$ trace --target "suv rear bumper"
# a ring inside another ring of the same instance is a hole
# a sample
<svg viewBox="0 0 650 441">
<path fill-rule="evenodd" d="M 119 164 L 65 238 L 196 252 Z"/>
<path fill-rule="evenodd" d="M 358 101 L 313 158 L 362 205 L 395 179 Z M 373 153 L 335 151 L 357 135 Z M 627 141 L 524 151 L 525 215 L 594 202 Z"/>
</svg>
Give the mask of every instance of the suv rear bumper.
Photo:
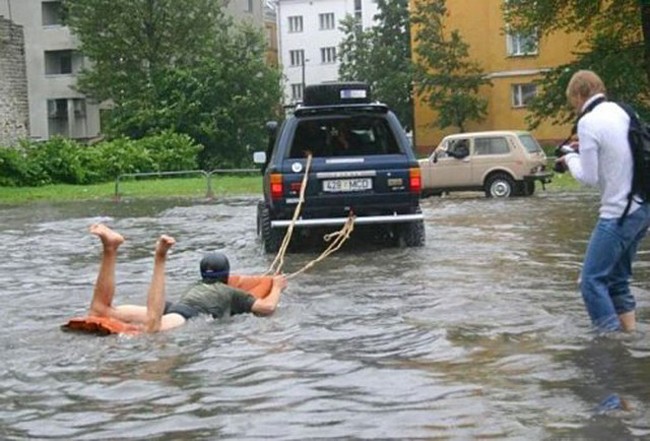
<svg viewBox="0 0 650 441">
<path fill-rule="evenodd" d="M 423 213 L 407 214 L 395 214 L 390 215 L 360 216 L 355 218 L 354 223 L 359 225 L 368 224 L 383 224 L 400 223 L 420 221 L 424 219 Z M 300 219 L 295 220 L 294 226 L 301 227 L 339 226 L 345 224 L 348 219 L 347 217 L 337 217 L 334 218 Z M 292 224 L 292 220 L 274 220 L 270 222 L 272 228 L 286 228 Z"/>
</svg>

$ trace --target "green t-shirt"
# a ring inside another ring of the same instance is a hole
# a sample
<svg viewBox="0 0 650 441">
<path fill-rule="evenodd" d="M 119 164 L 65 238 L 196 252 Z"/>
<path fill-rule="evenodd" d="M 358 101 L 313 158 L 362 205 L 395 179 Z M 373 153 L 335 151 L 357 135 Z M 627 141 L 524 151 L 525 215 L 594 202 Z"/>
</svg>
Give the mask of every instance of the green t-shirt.
<svg viewBox="0 0 650 441">
<path fill-rule="evenodd" d="M 219 282 L 211 284 L 207 284 L 199 282 L 182 295 L 177 304 L 186 305 L 195 309 L 200 313 L 210 314 L 215 318 L 250 312 L 256 299 L 253 295 Z"/>
</svg>

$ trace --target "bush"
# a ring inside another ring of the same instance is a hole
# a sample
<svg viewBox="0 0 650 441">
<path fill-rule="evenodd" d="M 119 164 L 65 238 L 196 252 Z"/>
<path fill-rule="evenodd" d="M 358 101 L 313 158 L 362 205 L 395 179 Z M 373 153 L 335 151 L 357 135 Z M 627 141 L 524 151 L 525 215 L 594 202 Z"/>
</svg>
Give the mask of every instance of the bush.
<svg viewBox="0 0 650 441">
<path fill-rule="evenodd" d="M 90 146 L 86 146 L 69 139 L 54 138 L 46 142 L 24 142 L 15 148 L 0 148 L 0 186 L 35 186 L 53 183 L 84 184 L 107 182 L 115 179 L 121 174 L 189 170 L 196 170 L 198 154 L 203 147 L 195 143 L 188 136 L 169 132 L 137 140 L 120 138 Z"/>
<path fill-rule="evenodd" d="M 37 186 L 47 184 L 51 182 L 43 171 L 35 161 L 31 161 L 23 144 L 16 147 L 5 148 L 0 147 L 0 186 Z"/>
</svg>

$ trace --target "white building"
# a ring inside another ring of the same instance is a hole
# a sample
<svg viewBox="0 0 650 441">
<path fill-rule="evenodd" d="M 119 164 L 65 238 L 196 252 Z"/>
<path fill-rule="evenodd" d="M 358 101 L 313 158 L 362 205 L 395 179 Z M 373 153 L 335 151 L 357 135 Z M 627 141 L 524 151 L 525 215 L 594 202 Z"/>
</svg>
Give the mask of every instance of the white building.
<svg viewBox="0 0 650 441">
<path fill-rule="evenodd" d="M 357 18 L 365 29 L 373 25 L 373 19 L 377 12 L 377 6 L 375 0 L 277 0 L 276 5 L 280 63 L 285 81 L 285 104 L 291 104 L 302 100 L 304 85 L 306 85 L 338 80 L 339 61 L 337 56 L 338 46 L 345 35 L 339 30 L 340 22 L 348 14 Z"/>
<path fill-rule="evenodd" d="M 27 75 L 29 111 L 29 127 L 30 137 L 36 139 L 48 139 L 55 135 L 79 139 L 93 138 L 100 134 L 99 103 L 88 100 L 85 96 L 74 89 L 78 73 L 88 61 L 76 50 L 79 43 L 68 27 L 62 25 L 62 2 L 58 0 L 0 0 L 0 16 L 23 27 L 24 37 L 24 52 Z M 227 11 L 237 19 L 248 20 L 262 28 L 264 16 L 265 0 L 231 0 Z M 0 58 L 4 54 L 0 48 Z"/>
</svg>

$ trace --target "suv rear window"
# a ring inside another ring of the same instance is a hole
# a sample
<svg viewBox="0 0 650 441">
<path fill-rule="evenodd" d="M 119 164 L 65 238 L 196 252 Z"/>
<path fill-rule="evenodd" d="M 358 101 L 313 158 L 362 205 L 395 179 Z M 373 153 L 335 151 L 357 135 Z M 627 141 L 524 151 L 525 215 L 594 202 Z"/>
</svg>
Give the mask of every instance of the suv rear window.
<svg viewBox="0 0 650 441">
<path fill-rule="evenodd" d="M 370 115 L 368 116 L 359 116 L 328 118 L 312 118 L 299 121 L 290 149 L 289 158 L 305 158 L 307 150 L 311 152 L 314 157 L 348 156 L 368 156 L 400 153 L 399 147 L 386 119 L 381 116 Z"/>
<path fill-rule="evenodd" d="M 529 153 L 536 153 L 542 151 L 542 150 L 538 142 L 531 135 L 525 134 L 518 135 L 521 142 L 525 148 Z"/>
</svg>

